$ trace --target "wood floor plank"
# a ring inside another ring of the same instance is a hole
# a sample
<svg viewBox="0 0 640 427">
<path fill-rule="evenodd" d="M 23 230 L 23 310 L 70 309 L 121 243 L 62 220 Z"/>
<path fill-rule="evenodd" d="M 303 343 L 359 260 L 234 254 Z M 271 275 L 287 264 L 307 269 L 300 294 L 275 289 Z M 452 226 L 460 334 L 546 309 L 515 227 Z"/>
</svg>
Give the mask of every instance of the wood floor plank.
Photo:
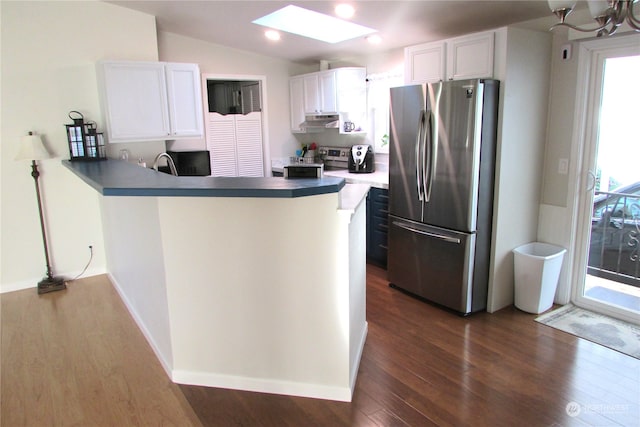
<svg viewBox="0 0 640 427">
<path fill-rule="evenodd" d="M 106 277 L 97 276 L 68 284 L 68 290 L 40 295 L 34 289 L 0 295 L 2 351 L 1 370 L 1 426 L 156 426 L 160 425 L 177 426 L 201 425 L 199 419 L 176 385 L 171 382 Z"/>
<path fill-rule="evenodd" d="M 479 313 L 463 318 L 388 287 L 385 270 L 369 265 L 367 269 L 367 319 L 369 326 L 352 403 L 192 386 L 182 386 L 171 383 L 105 275 L 72 283 L 66 291 L 39 296 L 32 289 L 0 295 L 1 351 L 0 425 L 5 426 L 260 426 L 327 426 L 372 427 L 403 426 L 640 426 L 640 361 L 633 358 L 535 322 L 535 316 L 510 307 L 493 314 Z M 569 404 L 577 405 L 577 413 L 566 412 Z"/>
</svg>

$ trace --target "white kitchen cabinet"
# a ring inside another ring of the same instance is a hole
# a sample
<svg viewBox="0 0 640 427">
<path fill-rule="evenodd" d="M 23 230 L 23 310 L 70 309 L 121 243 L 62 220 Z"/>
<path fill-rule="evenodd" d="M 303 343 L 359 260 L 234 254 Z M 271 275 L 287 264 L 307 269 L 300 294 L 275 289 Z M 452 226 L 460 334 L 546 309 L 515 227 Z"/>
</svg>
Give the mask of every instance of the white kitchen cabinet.
<svg viewBox="0 0 640 427">
<path fill-rule="evenodd" d="M 455 38 L 447 41 L 447 59 L 446 76 L 447 80 L 460 80 L 474 78 L 492 78 L 494 73 L 494 31 L 488 31 Z"/>
<path fill-rule="evenodd" d="M 304 133 L 305 129 L 299 125 L 304 122 L 306 114 L 339 114 L 341 119 L 352 121 L 358 127 L 363 128 L 366 121 L 366 69 L 359 67 L 344 67 L 296 76 L 290 78 L 290 106 L 291 130 L 295 133 Z M 339 132 L 343 132 L 342 125 Z"/>
<path fill-rule="evenodd" d="M 492 78 L 494 63 L 494 31 L 487 31 L 439 41 L 422 44 L 405 48 L 405 83 L 411 84 L 449 80 L 459 80 L 473 78 Z"/>
<path fill-rule="evenodd" d="M 203 137 L 202 99 L 200 83 L 200 74 L 198 64 L 182 63 L 168 63 L 164 65 L 167 83 L 168 104 L 172 138 L 181 137 Z"/>
<path fill-rule="evenodd" d="M 292 132 L 297 133 L 305 132 L 302 124 L 305 120 L 304 91 L 304 86 L 303 77 L 292 77 L 289 82 L 290 90 L 290 127 Z"/>
<path fill-rule="evenodd" d="M 107 129 L 108 139 L 110 143 L 164 140 L 203 136 L 202 103 L 200 84 L 199 69 L 196 64 L 187 64 L 152 62 L 109 61 L 98 63 L 98 70 L 100 89 Z"/>
<path fill-rule="evenodd" d="M 405 55 L 405 82 L 409 84 L 415 83 L 432 82 L 440 81 L 445 79 L 446 55 L 446 42 L 438 41 L 409 47 L 405 48 L 404 57 Z"/>
<path fill-rule="evenodd" d="M 236 114 L 223 115 L 218 113 L 208 113 L 207 132 L 207 148 L 210 152 L 212 176 L 237 177 L 264 177 L 262 134 L 262 125 L 261 112 L 252 112 L 246 115 Z"/>
<path fill-rule="evenodd" d="M 318 76 L 320 99 L 320 112 L 338 112 L 337 99 L 338 98 L 337 91 L 337 78 L 338 70 L 327 70 L 329 71 L 320 72 Z"/>
<path fill-rule="evenodd" d="M 302 77 L 303 87 L 303 103 L 305 113 L 317 113 L 321 112 L 321 99 L 320 101 L 321 95 L 319 84 L 319 79 L 318 75 L 314 73 L 315 74 L 307 75 Z"/>
<path fill-rule="evenodd" d="M 327 71 L 310 74 L 303 76 L 304 112 L 309 114 L 330 113 L 334 113 L 337 111 L 336 98 L 336 75 L 335 70 L 329 70 Z"/>
</svg>

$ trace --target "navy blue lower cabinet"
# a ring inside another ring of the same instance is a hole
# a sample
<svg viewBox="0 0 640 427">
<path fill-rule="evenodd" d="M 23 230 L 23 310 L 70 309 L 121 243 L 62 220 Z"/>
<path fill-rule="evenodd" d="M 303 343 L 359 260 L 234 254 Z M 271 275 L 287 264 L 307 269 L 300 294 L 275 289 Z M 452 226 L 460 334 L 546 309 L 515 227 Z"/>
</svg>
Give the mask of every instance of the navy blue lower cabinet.
<svg viewBox="0 0 640 427">
<path fill-rule="evenodd" d="M 369 192 L 367 199 L 367 261 L 381 267 L 386 268 L 387 264 L 387 246 L 388 224 L 388 190 L 372 187 Z"/>
</svg>

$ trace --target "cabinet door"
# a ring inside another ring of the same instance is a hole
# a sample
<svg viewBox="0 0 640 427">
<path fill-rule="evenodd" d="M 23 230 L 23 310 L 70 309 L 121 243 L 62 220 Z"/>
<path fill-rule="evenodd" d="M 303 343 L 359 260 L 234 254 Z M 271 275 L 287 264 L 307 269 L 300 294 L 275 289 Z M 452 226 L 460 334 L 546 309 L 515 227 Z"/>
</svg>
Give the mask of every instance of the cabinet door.
<svg viewBox="0 0 640 427">
<path fill-rule="evenodd" d="M 445 77 L 446 55 L 446 44 L 443 42 L 433 42 L 405 48 L 405 83 L 410 84 L 424 83 L 442 81 Z"/>
<path fill-rule="evenodd" d="M 491 31 L 464 36 L 451 39 L 447 42 L 447 80 L 460 80 L 474 78 L 489 78 L 493 77 L 494 47 L 494 32 Z"/>
<path fill-rule="evenodd" d="M 305 119 L 304 93 L 303 78 L 299 77 L 290 78 L 290 127 L 292 132 L 297 133 L 304 132 L 304 130 L 301 126 Z"/>
<path fill-rule="evenodd" d="M 378 265 L 386 268 L 387 260 L 388 220 L 388 190 L 372 187 L 368 196 L 368 216 L 367 231 L 368 235 L 367 256 L 369 260 Z"/>
<path fill-rule="evenodd" d="M 222 115 L 218 113 L 208 113 L 207 130 L 207 148 L 210 152 L 211 160 L 211 176 L 238 177 L 238 170 L 236 148 L 236 133 L 234 115 Z"/>
<path fill-rule="evenodd" d="M 321 104 L 320 99 L 321 97 L 319 83 L 319 78 L 317 74 L 312 74 L 303 76 L 304 107 L 304 112 L 312 114 L 321 112 Z"/>
<path fill-rule="evenodd" d="M 170 134 L 170 127 L 166 88 L 164 65 L 160 63 L 133 62 L 129 63 L 121 62 L 105 62 L 100 65 L 101 89 L 107 125 L 108 140 L 112 143 L 151 140 L 166 140 Z"/>
<path fill-rule="evenodd" d="M 337 112 L 336 81 L 336 72 L 333 70 L 332 70 L 319 73 L 320 99 L 320 111 L 324 113 Z"/>
<path fill-rule="evenodd" d="M 169 112 L 171 127 L 171 135 L 174 137 L 202 137 L 203 133 L 203 115 L 199 68 L 197 64 L 190 64 L 168 63 L 165 67 L 166 72 Z"/>
<path fill-rule="evenodd" d="M 238 171 L 238 176 L 245 177 L 264 177 L 261 112 L 253 112 L 246 115 L 234 115 L 235 121 L 236 147 Z"/>
</svg>

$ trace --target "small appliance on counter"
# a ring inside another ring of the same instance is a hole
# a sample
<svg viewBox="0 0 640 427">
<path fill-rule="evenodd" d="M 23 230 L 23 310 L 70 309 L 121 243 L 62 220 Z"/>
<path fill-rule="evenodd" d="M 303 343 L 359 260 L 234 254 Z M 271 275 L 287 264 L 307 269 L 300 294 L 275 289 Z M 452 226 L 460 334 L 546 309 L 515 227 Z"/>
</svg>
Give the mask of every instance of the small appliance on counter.
<svg viewBox="0 0 640 427">
<path fill-rule="evenodd" d="M 370 145 L 353 145 L 351 148 L 348 158 L 348 171 L 351 173 L 371 173 L 375 171 L 375 161 L 373 149 Z"/>
<path fill-rule="evenodd" d="M 337 170 L 348 169 L 348 160 L 350 148 L 340 147 L 321 146 L 318 150 L 319 157 L 325 166 L 325 170 Z"/>
<path fill-rule="evenodd" d="M 295 164 L 291 164 L 284 166 L 283 171 L 283 175 L 285 179 L 298 178 L 322 178 L 323 176 L 324 165 L 316 163 L 297 163 Z"/>
</svg>

